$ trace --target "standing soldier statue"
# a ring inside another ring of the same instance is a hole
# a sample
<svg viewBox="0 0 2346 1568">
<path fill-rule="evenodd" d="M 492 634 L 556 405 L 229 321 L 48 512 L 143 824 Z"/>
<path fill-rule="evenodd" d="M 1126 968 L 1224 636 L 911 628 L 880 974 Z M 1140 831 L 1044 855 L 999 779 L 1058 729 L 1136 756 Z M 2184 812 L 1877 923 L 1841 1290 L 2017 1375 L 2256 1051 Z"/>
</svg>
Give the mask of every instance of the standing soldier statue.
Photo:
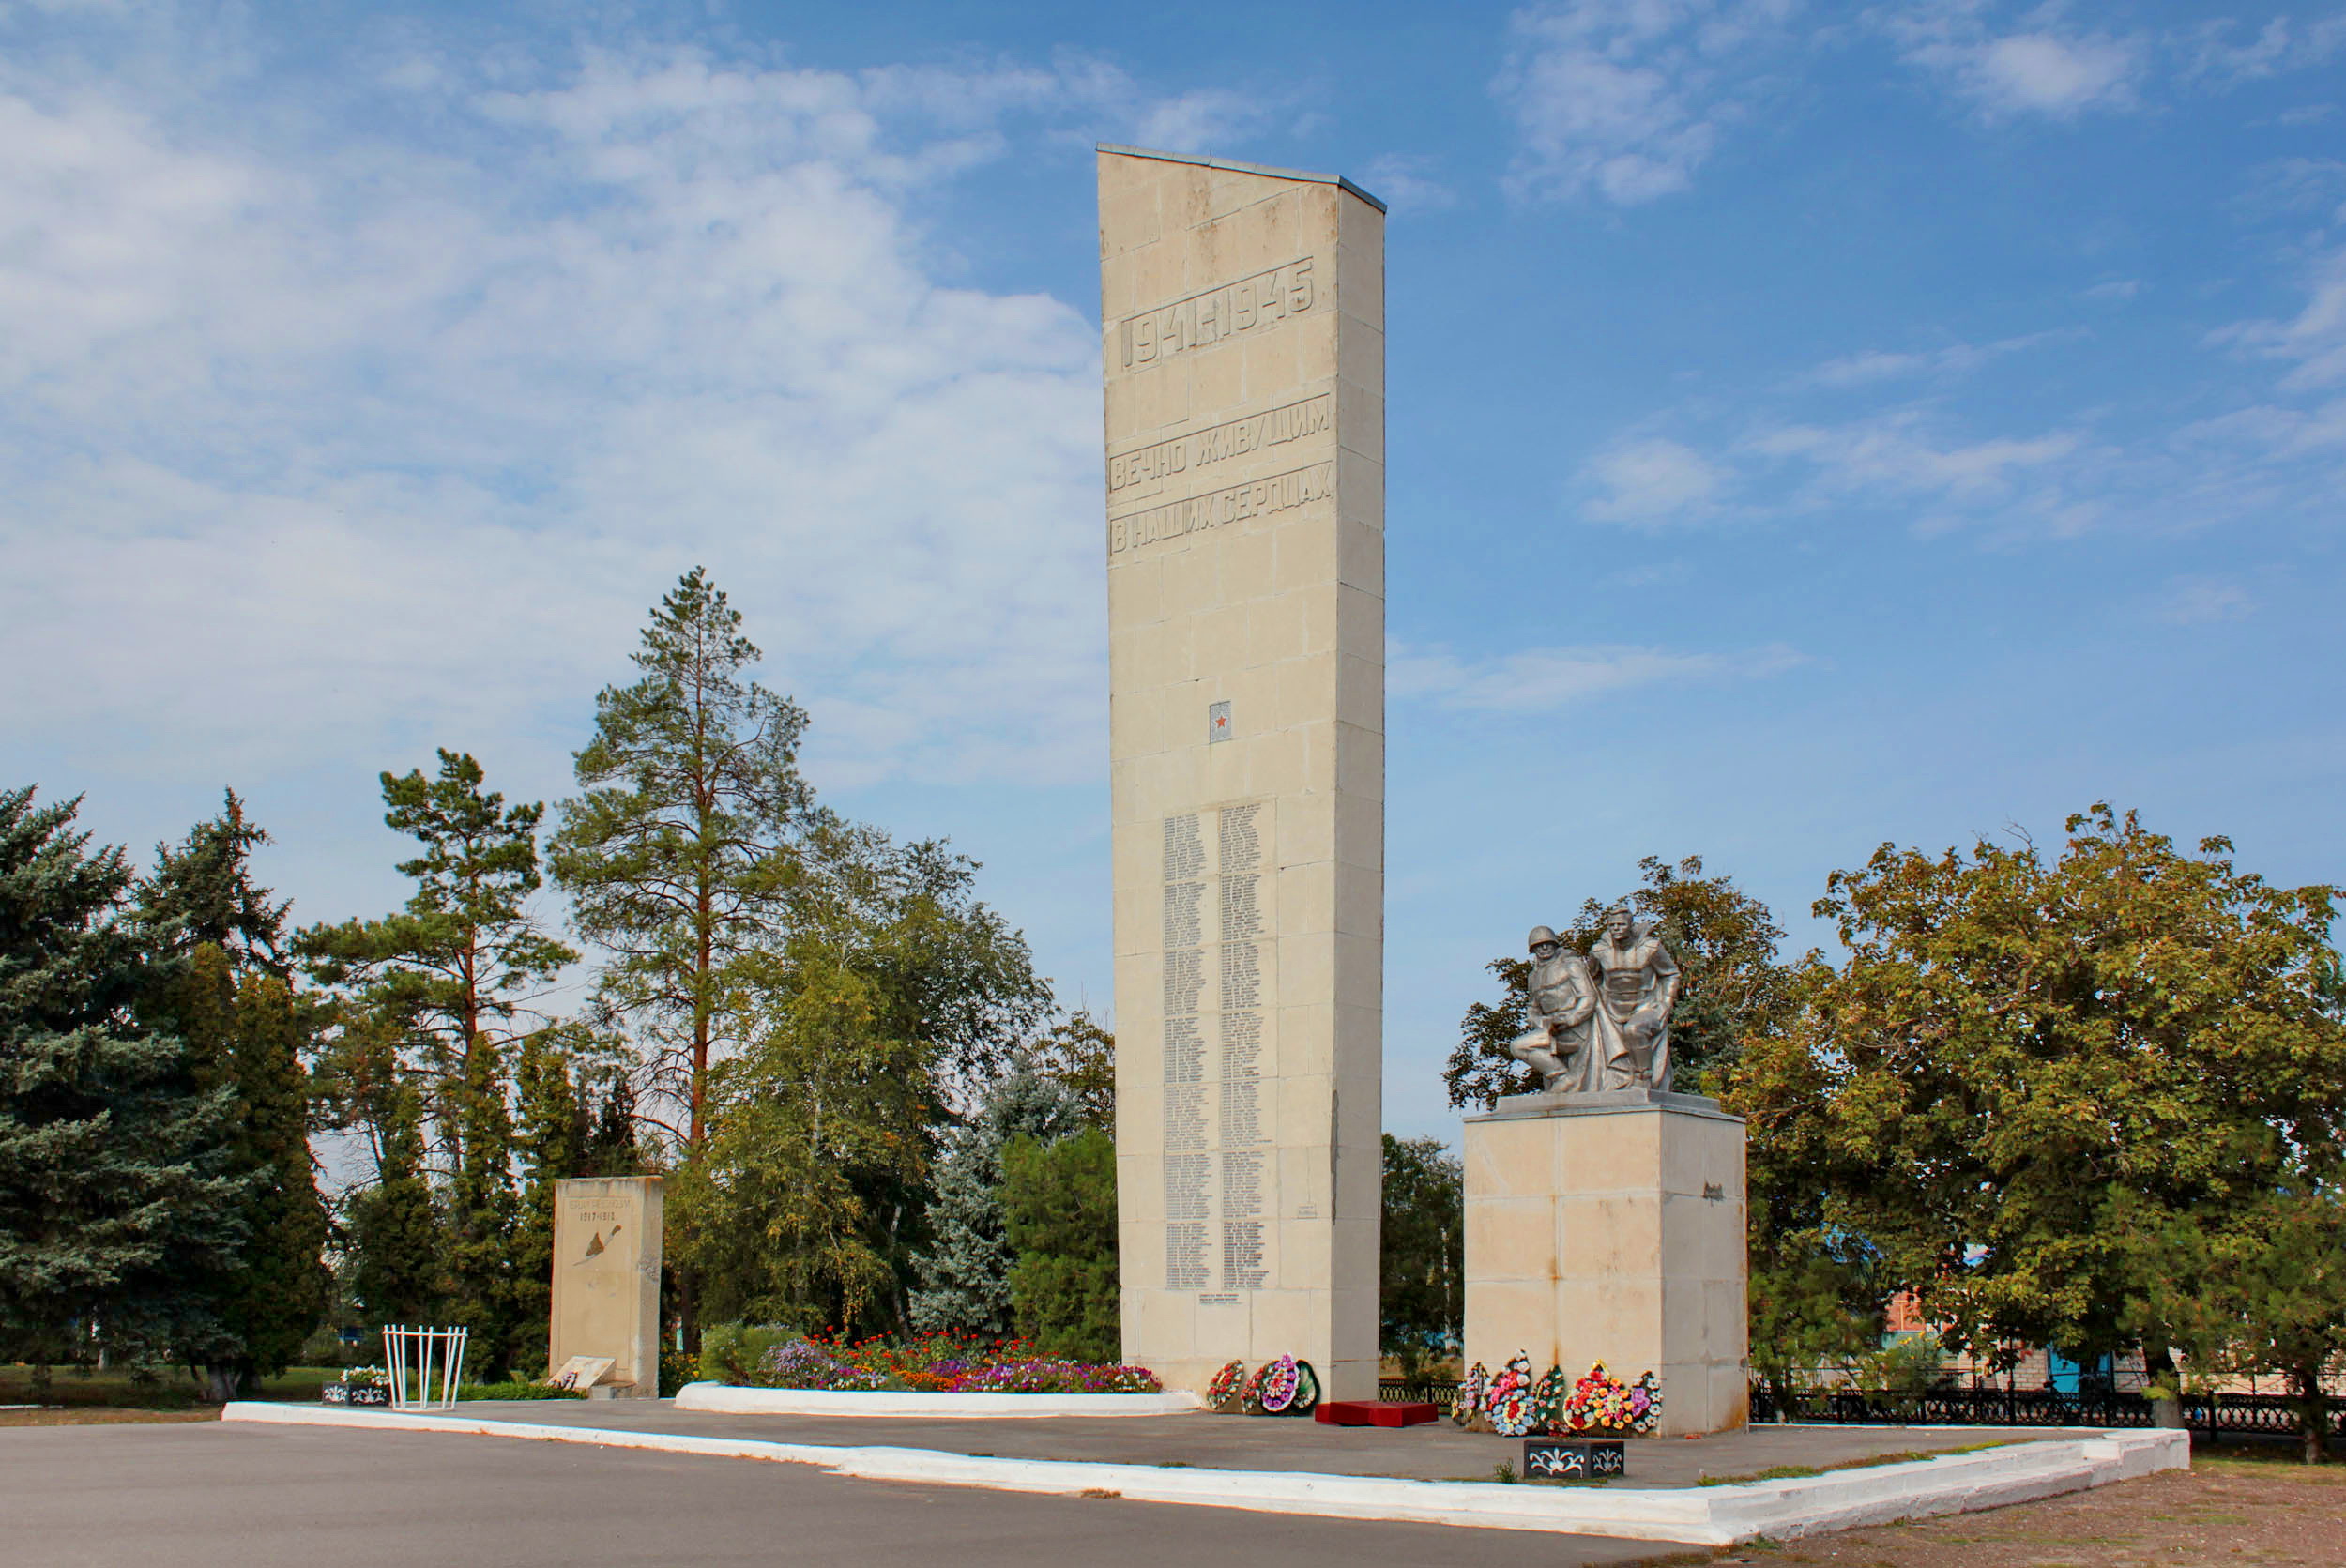
<svg viewBox="0 0 2346 1568">
<path fill-rule="evenodd" d="M 1651 926 L 1638 928 L 1625 904 L 1607 910 L 1602 933 L 1586 960 L 1597 975 L 1600 1003 L 1594 1012 L 1594 1051 L 1604 1088 L 1647 1088 L 1668 1091 L 1674 1070 L 1669 1045 L 1669 1017 L 1683 980 L 1678 967 Z"/>
</svg>

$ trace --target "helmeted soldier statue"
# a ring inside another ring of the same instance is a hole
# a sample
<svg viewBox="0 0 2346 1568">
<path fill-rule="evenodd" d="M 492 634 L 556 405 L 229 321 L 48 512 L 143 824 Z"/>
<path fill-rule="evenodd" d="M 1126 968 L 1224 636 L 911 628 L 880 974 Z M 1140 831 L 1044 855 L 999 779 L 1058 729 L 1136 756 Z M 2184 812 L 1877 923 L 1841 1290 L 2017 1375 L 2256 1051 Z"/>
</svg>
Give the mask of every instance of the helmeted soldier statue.
<svg viewBox="0 0 2346 1568">
<path fill-rule="evenodd" d="M 1508 1045 L 1509 1054 L 1537 1071 L 1543 1090 L 1568 1090 L 1597 1087 L 1585 1081 L 1592 1060 L 1591 1022 L 1597 1010 L 1597 994 L 1587 962 L 1561 944 L 1552 929 L 1537 925 L 1527 937 L 1531 965 L 1527 984 L 1527 1015 L 1532 1028 Z"/>
</svg>

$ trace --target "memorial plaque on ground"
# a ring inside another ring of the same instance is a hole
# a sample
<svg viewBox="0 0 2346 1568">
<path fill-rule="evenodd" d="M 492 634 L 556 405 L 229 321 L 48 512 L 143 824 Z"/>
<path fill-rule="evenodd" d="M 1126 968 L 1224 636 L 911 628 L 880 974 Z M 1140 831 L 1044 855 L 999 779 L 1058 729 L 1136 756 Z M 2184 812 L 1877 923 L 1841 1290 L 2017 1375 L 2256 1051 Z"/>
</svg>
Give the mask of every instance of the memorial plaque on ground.
<svg viewBox="0 0 2346 1568">
<path fill-rule="evenodd" d="M 659 1290 L 663 1248 L 663 1185 L 657 1177 L 563 1180 L 556 1186 L 548 1366 L 567 1369 L 576 1358 L 608 1359 L 597 1380 L 621 1396 L 658 1396 Z"/>
<path fill-rule="evenodd" d="M 1120 1239 L 1124 1354 L 1177 1386 L 1201 1390 L 1222 1363 L 1294 1355 L 1319 1367 L 1332 1397 L 1374 1398 L 1377 1370 L 1383 818 L 1383 207 L 1343 180 L 1194 158 L 1104 146 L 1099 157 L 1109 596 Z"/>
<path fill-rule="evenodd" d="M 1526 1439 L 1524 1446 L 1523 1476 L 1527 1479 L 1600 1479 L 1625 1475 L 1625 1443 L 1613 1439 Z"/>
</svg>

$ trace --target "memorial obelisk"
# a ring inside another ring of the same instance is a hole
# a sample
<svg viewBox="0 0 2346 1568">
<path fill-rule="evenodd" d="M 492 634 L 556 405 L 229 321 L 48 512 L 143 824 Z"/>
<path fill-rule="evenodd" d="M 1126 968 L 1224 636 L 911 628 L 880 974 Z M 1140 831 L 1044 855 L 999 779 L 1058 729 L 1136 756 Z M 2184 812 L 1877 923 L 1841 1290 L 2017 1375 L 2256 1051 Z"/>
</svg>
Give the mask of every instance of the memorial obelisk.
<svg viewBox="0 0 2346 1568">
<path fill-rule="evenodd" d="M 1383 819 L 1383 206 L 1343 179 L 1127 147 L 1099 152 L 1110 652 L 1119 1205 L 1123 1354 L 1180 1387 L 1201 1388 L 1222 1363 L 1292 1354 L 1314 1363 L 1331 1398 L 1374 1398 L 1378 1360 Z"/>
</svg>

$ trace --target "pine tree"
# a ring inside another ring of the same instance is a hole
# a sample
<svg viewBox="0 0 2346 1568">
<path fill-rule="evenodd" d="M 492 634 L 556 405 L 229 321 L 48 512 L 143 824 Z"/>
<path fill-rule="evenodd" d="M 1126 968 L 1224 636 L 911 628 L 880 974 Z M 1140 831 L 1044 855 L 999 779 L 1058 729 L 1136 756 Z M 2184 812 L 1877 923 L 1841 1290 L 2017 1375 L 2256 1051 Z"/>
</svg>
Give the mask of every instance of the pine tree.
<svg viewBox="0 0 2346 1568">
<path fill-rule="evenodd" d="M 576 929 L 612 955 L 598 980 L 597 1009 L 646 1048 L 655 1088 L 684 1109 L 678 1141 L 693 1151 L 707 1140 L 708 1072 L 721 1046 L 742 1043 L 722 1038 L 728 971 L 746 955 L 770 944 L 782 917 L 795 823 L 810 799 L 795 760 L 806 716 L 796 704 L 742 677 L 761 657 L 725 597 L 697 567 L 655 609 L 633 660 L 644 677 L 598 694 L 595 734 L 574 761 L 582 795 L 563 802 L 549 859 L 557 882 L 571 895 Z"/>
<path fill-rule="evenodd" d="M 159 845 L 157 869 L 137 890 L 137 921 L 160 977 L 141 1011 L 157 1026 L 182 1037 L 198 1084 L 228 1092 L 233 1104 L 230 1173 L 250 1179 L 244 1210 L 245 1241 L 206 1287 L 218 1319 L 210 1344 L 180 1347 L 206 1367 L 211 1397 L 227 1399 L 288 1365 L 328 1305 L 332 1280 L 321 1258 L 329 1232 L 309 1145 L 309 1093 L 302 1058 L 314 1037 L 314 1012 L 292 989 L 282 951 L 285 905 L 252 881 L 248 858 L 269 837 L 249 820 L 232 790 L 219 817 L 197 825 L 181 845 Z"/>
<path fill-rule="evenodd" d="M 544 808 L 538 804 L 505 806 L 503 795 L 483 790 L 484 773 L 474 757 L 441 749 L 437 777 L 381 775 L 387 825 L 416 837 L 425 852 L 397 868 L 417 886 L 400 915 L 304 930 L 294 944 L 318 982 L 343 988 L 347 1017 L 373 1020 L 337 1043 L 328 1069 L 343 1079 L 362 1075 L 350 1053 L 391 1038 L 419 1043 L 417 1061 L 367 1067 L 375 1076 L 420 1076 L 447 1164 L 449 1242 L 435 1255 L 447 1286 L 446 1312 L 474 1332 L 492 1371 L 504 1366 L 515 1326 L 513 1229 L 519 1208 L 511 1179 L 512 1134 L 505 1060 L 527 987 L 552 980 L 577 953 L 544 934 L 527 909 L 528 897 L 541 886 L 536 835 Z M 377 1129 L 388 1170 L 390 1129 Z M 404 1197 L 390 1208 L 406 1214 L 413 1202 Z"/>
<path fill-rule="evenodd" d="M 574 1173 L 581 1177 L 627 1177 L 652 1173 L 656 1168 L 647 1159 L 647 1147 L 638 1133 L 635 1095 L 632 1083 L 622 1073 L 606 1073 L 605 1085 L 593 1114 L 579 1169 Z"/>
<path fill-rule="evenodd" d="M 911 1292 L 910 1315 L 914 1327 L 927 1332 L 951 1331 L 989 1337 L 1006 1337 L 1015 1328 L 1008 1276 L 1016 1257 L 1006 1237 L 1000 1194 L 1003 1147 L 1013 1137 L 1026 1136 L 1048 1143 L 1074 1130 L 1083 1120 L 1082 1106 L 1061 1081 L 1034 1068 L 1022 1068 L 1000 1080 L 967 1123 L 955 1131 L 936 1168 L 936 1194 L 926 1214 L 931 1243 L 914 1261 L 922 1286 Z"/>
<path fill-rule="evenodd" d="M 142 1025 L 134 1011 L 154 982 L 137 931 L 118 916 L 132 875 L 119 847 L 89 852 L 89 834 L 70 830 L 80 801 L 37 808 L 29 787 L 0 792 L 0 1353 L 38 1365 L 83 1361 L 101 1347 L 128 1356 L 159 1356 L 214 1336 L 216 1320 L 201 1286 L 241 1241 L 246 1180 L 226 1172 L 232 1104 L 226 1091 L 198 1086 L 179 1040 Z"/>
</svg>

